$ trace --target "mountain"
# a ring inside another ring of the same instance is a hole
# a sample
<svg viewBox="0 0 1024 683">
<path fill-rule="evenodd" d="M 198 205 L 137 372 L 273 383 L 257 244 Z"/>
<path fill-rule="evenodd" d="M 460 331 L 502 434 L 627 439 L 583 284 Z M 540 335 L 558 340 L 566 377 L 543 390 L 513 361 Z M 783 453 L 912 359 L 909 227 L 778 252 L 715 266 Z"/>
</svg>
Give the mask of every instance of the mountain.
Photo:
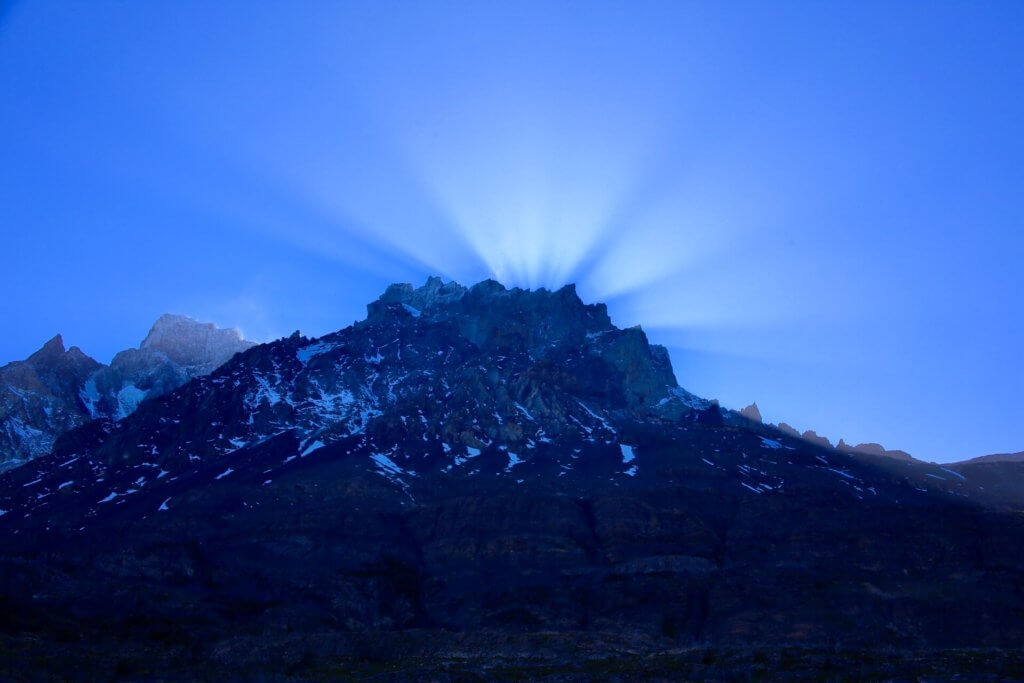
<svg viewBox="0 0 1024 683">
<path fill-rule="evenodd" d="M 135 356 L 142 355 L 162 356 L 183 369 L 191 377 L 206 375 L 231 358 L 234 354 L 254 346 L 254 342 L 243 340 L 237 329 L 221 329 L 210 323 L 200 323 L 186 316 L 163 314 L 155 323 L 137 351 L 131 350 L 122 353 Z"/>
<path fill-rule="evenodd" d="M 122 351 L 115 355 L 109 367 L 105 367 L 93 374 L 82 389 L 81 396 L 90 417 L 120 419 L 133 412 L 142 400 L 163 394 L 184 384 L 192 378 L 208 374 L 237 353 L 252 347 L 254 343 L 242 339 L 237 330 L 216 328 L 212 323 L 201 323 L 184 316 L 164 314 L 155 323 L 138 348 Z"/>
<path fill-rule="evenodd" d="M 490 280 L 469 288 L 432 278 L 422 288 L 395 284 L 369 306 L 366 320 L 318 339 L 293 336 L 244 350 L 210 373 L 141 404 L 123 420 L 98 419 L 62 435 L 52 453 L 0 476 L 0 645 L 25 665 L 57 677 L 333 679 L 366 676 L 391 680 L 598 677 L 639 678 L 819 677 L 826 670 L 867 678 L 948 677 L 956 673 L 1013 679 L 1021 672 L 1024 635 L 1024 497 L 990 497 L 961 470 L 828 449 L 695 396 L 679 386 L 665 349 L 649 342 L 642 328 L 617 329 L 602 304 L 584 304 L 570 285 L 557 291 L 508 289 Z M 0 675 L 24 675 L 14 663 Z"/>
<path fill-rule="evenodd" d="M 981 456 L 957 463 L 959 465 L 969 465 L 982 463 L 1003 462 L 1024 462 L 1024 452 L 1014 453 L 992 454 L 991 455 Z"/>
<path fill-rule="evenodd" d="M 75 347 L 65 350 L 61 336 L 57 335 L 26 360 L 0 367 L 0 472 L 50 452 L 58 436 L 95 418 L 119 419 L 133 412 L 142 400 L 163 394 L 198 376 L 207 374 L 235 354 L 255 345 L 241 339 L 237 331 L 222 329 L 181 316 L 166 314 L 158 319 L 138 349 L 128 349 L 117 354 L 109 366 L 97 362 Z"/>
<path fill-rule="evenodd" d="M 762 422 L 762 416 L 756 402 L 747 406 L 740 411 L 740 414 L 753 421 L 758 423 Z"/>
<path fill-rule="evenodd" d="M 24 361 L 11 363 L 0 368 L 0 470 L 20 464 L 34 457 L 50 452 L 56 436 L 83 423 L 86 419 L 78 393 L 89 377 L 102 366 L 75 346 L 66 350 L 61 336 L 57 335 Z"/>
</svg>

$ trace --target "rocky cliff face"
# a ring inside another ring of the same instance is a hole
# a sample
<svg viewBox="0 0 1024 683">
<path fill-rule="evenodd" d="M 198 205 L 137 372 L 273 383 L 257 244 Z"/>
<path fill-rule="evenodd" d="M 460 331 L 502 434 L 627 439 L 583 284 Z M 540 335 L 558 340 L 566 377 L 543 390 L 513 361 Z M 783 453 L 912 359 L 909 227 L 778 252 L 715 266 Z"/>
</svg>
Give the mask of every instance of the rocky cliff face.
<svg viewBox="0 0 1024 683">
<path fill-rule="evenodd" d="M 78 390 L 101 365 L 74 347 L 66 351 L 61 336 L 57 335 L 24 361 L 11 363 L 0 369 L 0 470 L 15 466 L 41 454 L 49 453 L 58 435 L 85 422 L 87 416 L 78 398 Z"/>
<path fill-rule="evenodd" d="M 893 670 L 876 668 L 879 644 L 923 653 L 930 662 L 978 645 L 1014 647 L 1023 640 L 1024 535 L 1017 498 L 989 498 L 969 473 L 936 466 L 848 454 L 809 442 L 694 396 L 678 386 L 666 354 L 639 329 L 616 329 L 603 306 L 583 304 L 572 290 L 526 292 L 486 281 L 468 289 L 432 278 L 424 287 L 394 286 L 369 306 L 367 320 L 319 339 L 294 336 L 246 350 L 212 372 L 144 403 L 121 421 L 97 420 L 63 435 L 52 454 L 0 476 L 0 614 L 0 630 L 22 654 L 64 676 L 89 672 L 157 679 L 186 671 L 234 677 L 334 678 L 401 670 L 410 678 L 436 675 L 534 678 L 546 673 L 603 672 L 601 660 L 621 656 L 610 671 L 626 678 L 662 665 L 664 676 L 734 678 L 735 672 L 685 668 L 758 652 L 789 653 L 774 668 L 848 656 L 865 678 L 893 678 Z M 694 662 L 658 659 L 682 651 Z"/>
<path fill-rule="evenodd" d="M 201 323 L 183 316 L 164 314 L 155 323 L 146 337 L 137 349 L 128 349 L 116 354 L 110 365 L 99 370 L 90 377 L 81 391 L 82 400 L 92 418 L 120 419 L 132 413 L 142 400 L 161 395 L 182 385 L 193 378 L 207 374 L 237 353 L 252 347 L 254 343 L 242 339 L 237 330 L 216 328 L 212 323 Z"/>
<path fill-rule="evenodd" d="M 760 423 L 762 422 L 762 416 L 756 403 L 756 402 L 747 406 L 740 411 L 741 415 L 755 422 Z"/>
<path fill-rule="evenodd" d="M 208 374 L 231 358 L 234 354 L 254 346 L 253 342 L 243 340 L 237 330 L 217 328 L 213 323 L 201 323 L 185 316 L 164 314 L 154 324 L 147 336 L 141 343 L 137 354 L 134 349 L 122 353 L 135 355 L 144 354 L 161 355 L 184 371 L 190 378 Z"/>
<path fill-rule="evenodd" d="M 238 352 L 251 347 L 253 343 L 242 340 L 236 331 L 219 329 L 181 316 L 165 315 L 159 318 L 139 348 L 118 352 L 109 367 L 97 362 L 75 347 L 66 350 L 59 334 L 25 361 L 11 363 L 0 369 L 0 472 L 50 452 L 59 435 L 96 418 L 119 419 L 133 412 L 142 400 L 165 393 L 202 374 L 206 374 Z"/>
</svg>

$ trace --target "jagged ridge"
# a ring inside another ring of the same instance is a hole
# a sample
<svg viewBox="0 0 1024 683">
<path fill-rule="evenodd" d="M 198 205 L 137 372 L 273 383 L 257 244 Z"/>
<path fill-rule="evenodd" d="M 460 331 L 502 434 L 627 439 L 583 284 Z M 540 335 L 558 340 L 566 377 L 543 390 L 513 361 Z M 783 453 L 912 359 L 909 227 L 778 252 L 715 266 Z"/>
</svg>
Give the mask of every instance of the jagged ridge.
<svg viewBox="0 0 1024 683">
<path fill-rule="evenodd" d="M 192 378 L 208 373 L 239 351 L 252 347 L 254 343 L 243 340 L 236 330 L 218 329 L 214 325 L 200 323 L 186 317 L 166 314 L 158 319 L 138 349 L 129 349 L 118 353 L 109 366 L 99 363 L 74 346 L 65 351 L 62 337 L 57 335 L 24 361 L 11 363 L 0 369 L 0 472 L 50 452 L 57 438 L 62 434 L 95 418 L 121 419 L 133 412 L 141 401 L 177 388 Z"/>
</svg>

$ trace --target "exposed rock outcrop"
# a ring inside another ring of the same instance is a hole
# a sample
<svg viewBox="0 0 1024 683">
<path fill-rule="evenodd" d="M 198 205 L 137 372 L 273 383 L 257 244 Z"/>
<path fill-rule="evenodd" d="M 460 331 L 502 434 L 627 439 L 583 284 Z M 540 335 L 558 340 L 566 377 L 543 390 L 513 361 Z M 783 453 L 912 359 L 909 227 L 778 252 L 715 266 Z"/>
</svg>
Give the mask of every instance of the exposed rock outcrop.
<svg viewBox="0 0 1024 683">
<path fill-rule="evenodd" d="M 65 351 L 62 337 L 57 335 L 24 361 L 17 361 L 0 368 L 0 472 L 50 452 L 60 434 L 96 418 L 120 419 L 132 413 L 141 401 L 173 390 L 194 377 L 208 373 L 238 352 L 251 347 L 254 343 L 243 340 L 236 330 L 221 329 L 182 316 L 162 315 L 138 348 L 117 353 L 109 367 L 99 363 L 74 346 Z"/>
<path fill-rule="evenodd" d="M 762 423 L 762 417 L 756 402 L 754 402 L 739 411 L 741 416 L 758 423 Z"/>
<path fill-rule="evenodd" d="M 795 438 L 802 438 L 801 433 L 793 427 L 785 422 L 780 422 L 776 427 L 781 432 Z"/>
<path fill-rule="evenodd" d="M 817 434 L 814 430 L 805 430 L 801 436 L 801 438 L 808 442 L 827 448 L 833 448 L 832 444 L 828 438 Z"/>
<path fill-rule="evenodd" d="M 893 450 L 885 449 L 881 444 L 875 443 L 862 443 L 852 447 L 841 439 L 835 449 L 844 452 L 864 454 L 882 457 L 887 457 L 910 462 L 917 461 L 908 453 L 901 450 Z"/>
<path fill-rule="evenodd" d="M 78 392 L 89 376 L 102 366 L 86 355 L 76 346 L 66 350 L 61 336 L 57 335 L 24 361 L 12 362 L 0 369 L 0 471 L 15 466 L 51 450 L 58 435 L 87 421 L 90 417 L 78 397 Z"/>
<path fill-rule="evenodd" d="M 140 345 L 138 351 L 163 354 L 167 359 L 182 369 L 190 378 L 208 374 L 231 358 L 234 354 L 254 346 L 254 342 L 244 340 L 236 329 L 217 328 L 213 323 L 202 323 L 181 315 L 165 314 L 160 316 Z M 121 353 L 134 355 L 136 350 L 132 349 Z"/>
</svg>

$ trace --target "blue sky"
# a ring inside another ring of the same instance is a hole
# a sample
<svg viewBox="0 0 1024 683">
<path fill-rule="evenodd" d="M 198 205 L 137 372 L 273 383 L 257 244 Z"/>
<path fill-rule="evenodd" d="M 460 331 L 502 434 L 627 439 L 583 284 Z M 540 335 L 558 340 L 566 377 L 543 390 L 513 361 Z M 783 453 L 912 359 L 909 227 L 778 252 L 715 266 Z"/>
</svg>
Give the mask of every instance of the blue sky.
<svg viewBox="0 0 1024 683">
<path fill-rule="evenodd" d="M 606 300 L 617 325 L 642 324 L 652 339 L 669 345 L 681 385 L 736 408 L 756 399 L 766 418 L 853 442 L 876 441 L 938 462 L 1024 448 L 1024 278 L 1020 265 L 1024 251 L 1024 5 L 1018 2 L 708 3 L 667 2 L 365 3 L 17 2 L 0 11 L 0 215 L 4 252 L 0 362 L 24 357 L 57 331 L 101 361 L 139 341 L 158 314 L 170 310 L 238 328 L 261 341 L 299 330 L 315 336 L 348 325 L 392 281 L 420 282 L 433 273 L 468 284 L 493 275 L 509 285 L 556 287 L 574 281 L 586 301 Z"/>
</svg>

